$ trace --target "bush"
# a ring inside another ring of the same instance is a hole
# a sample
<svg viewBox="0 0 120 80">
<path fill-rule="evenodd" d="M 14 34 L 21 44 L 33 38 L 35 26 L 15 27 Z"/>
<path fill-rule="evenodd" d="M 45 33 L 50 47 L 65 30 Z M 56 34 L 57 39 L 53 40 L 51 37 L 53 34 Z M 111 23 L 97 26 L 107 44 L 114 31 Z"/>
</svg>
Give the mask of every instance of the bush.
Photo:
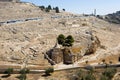
<svg viewBox="0 0 120 80">
<path fill-rule="evenodd" d="M 107 77 L 111 80 L 113 76 L 114 76 L 117 71 L 115 68 L 107 68 L 103 73 L 103 75 Z"/>
<path fill-rule="evenodd" d="M 27 73 L 29 73 L 29 69 L 25 68 L 24 67 L 21 71 L 20 69 L 20 74 L 21 74 L 18 78 L 21 80 L 26 80 L 27 77 L 26 76 Z"/>
<path fill-rule="evenodd" d="M 18 77 L 19 79 L 20 80 L 26 80 L 27 76 L 26 78 L 26 74 L 22 74 Z"/>
<path fill-rule="evenodd" d="M 11 73 L 13 73 L 13 68 L 8 68 L 4 73 L 9 75 L 10 77 Z"/>
<path fill-rule="evenodd" d="M 49 74 L 54 72 L 54 68 L 52 67 L 50 67 L 46 69 L 45 72 L 46 75 L 51 75 Z"/>
<path fill-rule="evenodd" d="M 29 69 L 25 68 L 24 67 L 21 71 L 20 69 L 20 74 L 24 74 L 29 73 Z"/>
<path fill-rule="evenodd" d="M 82 26 L 87 26 L 87 23 L 82 23 Z"/>
<path fill-rule="evenodd" d="M 85 79 L 83 80 L 96 80 L 96 78 L 94 77 L 95 76 L 90 73 L 88 73 L 85 77 Z"/>
<path fill-rule="evenodd" d="M 82 80 L 84 78 L 85 72 L 82 70 L 78 70 L 76 73 L 76 74 L 79 78 L 79 80 Z"/>
<path fill-rule="evenodd" d="M 100 78 L 100 80 L 108 80 L 108 78 L 107 77 L 102 75 Z"/>
<path fill-rule="evenodd" d="M 94 71 L 94 67 L 89 65 L 88 65 L 84 67 L 86 68 L 84 69 L 90 70 L 88 71 L 92 72 Z"/>
<path fill-rule="evenodd" d="M 50 9 L 46 8 L 45 10 L 46 12 L 50 12 Z"/>
<path fill-rule="evenodd" d="M 65 11 L 65 9 L 62 10 Z"/>
<path fill-rule="evenodd" d="M 40 10 L 44 10 L 45 8 L 45 6 L 40 6 L 38 7 L 42 9 Z"/>
<path fill-rule="evenodd" d="M 65 36 L 62 34 L 60 34 L 57 38 L 58 44 L 63 45 L 65 41 Z"/>
<path fill-rule="evenodd" d="M 48 5 L 48 9 L 51 10 L 52 9 L 51 6 L 52 5 Z"/>
<path fill-rule="evenodd" d="M 59 8 L 57 6 L 55 9 L 56 13 L 59 13 Z"/>
</svg>

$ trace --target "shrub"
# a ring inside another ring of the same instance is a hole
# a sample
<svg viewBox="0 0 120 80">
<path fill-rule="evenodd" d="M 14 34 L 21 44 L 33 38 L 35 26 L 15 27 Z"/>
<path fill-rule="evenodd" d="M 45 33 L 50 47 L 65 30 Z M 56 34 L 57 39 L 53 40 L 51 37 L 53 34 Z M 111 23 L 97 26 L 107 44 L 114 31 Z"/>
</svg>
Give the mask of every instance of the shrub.
<svg viewBox="0 0 120 80">
<path fill-rule="evenodd" d="M 13 73 L 13 68 L 8 68 L 4 73 L 9 75 L 10 77 L 11 73 Z"/>
<path fill-rule="evenodd" d="M 21 71 L 20 69 L 20 74 L 21 74 L 18 78 L 21 80 L 26 80 L 27 77 L 26 76 L 27 73 L 29 73 L 29 69 L 25 68 L 24 67 Z"/>
<path fill-rule="evenodd" d="M 83 77 L 85 72 L 81 70 L 78 70 L 76 73 L 76 75 L 80 78 L 78 79 L 82 80 Z"/>
<path fill-rule="evenodd" d="M 26 80 L 27 76 L 26 78 L 26 74 L 22 74 L 18 77 L 19 79 L 20 80 Z"/>
<path fill-rule="evenodd" d="M 82 26 L 87 26 L 87 23 L 82 23 Z"/>
<path fill-rule="evenodd" d="M 59 8 L 57 6 L 55 9 L 56 13 L 59 13 Z"/>
<path fill-rule="evenodd" d="M 103 73 L 103 75 L 107 77 L 111 80 L 112 78 L 115 74 L 117 70 L 114 68 L 107 68 Z"/>
<path fill-rule="evenodd" d="M 29 69 L 25 68 L 24 67 L 21 71 L 20 69 L 20 74 L 24 74 L 29 73 Z"/>
<path fill-rule="evenodd" d="M 62 10 L 65 11 L 65 9 Z"/>
<path fill-rule="evenodd" d="M 65 36 L 62 34 L 60 34 L 57 38 L 58 44 L 59 44 L 63 45 L 65 41 Z"/>
<path fill-rule="evenodd" d="M 109 79 L 105 76 L 103 74 L 100 78 L 100 80 L 107 80 Z"/>
<path fill-rule="evenodd" d="M 96 80 L 96 79 L 93 74 L 88 73 L 85 77 L 85 79 L 83 80 Z"/>
<path fill-rule="evenodd" d="M 49 74 L 54 72 L 54 68 L 52 67 L 50 67 L 46 69 L 45 72 L 46 75 L 51 75 Z"/>
<path fill-rule="evenodd" d="M 44 10 L 47 12 L 50 12 L 50 8 L 49 10 L 48 7 Z"/>
<path fill-rule="evenodd" d="M 40 10 L 44 10 L 45 8 L 45 6 L 40 6 L 38 7 L 42 9 Z"/>
<path fill-rule="evenodd" d="M 48 5 L 48 9 L 51 10 L 52 9 L 51 6 L 52 5 Z"/>
</svg>

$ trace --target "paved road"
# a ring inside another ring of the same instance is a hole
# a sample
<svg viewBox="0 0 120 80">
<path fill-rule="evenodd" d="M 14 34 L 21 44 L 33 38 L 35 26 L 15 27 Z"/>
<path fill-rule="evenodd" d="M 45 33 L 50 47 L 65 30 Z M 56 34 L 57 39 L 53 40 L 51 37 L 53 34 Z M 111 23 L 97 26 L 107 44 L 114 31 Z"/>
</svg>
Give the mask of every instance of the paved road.
<svg viewBox="0 0 120 80">
<path fill-rule="evenodd" d="M 1 22 L 0 21 L 0 25 L 4 24 L 17 23 L 29 21 L 38 20 L 43 20 L 45 18 L 43 17 L 34 17 L 36 18 L 31 18 L 21 19 L 13 20 L 9 20 Z M 52 16 L 48 18 L 54 19 L 58 19 L 63 18 L 67 19 L 70 18 L 68 19 L 73 18 L 80 18 L 84 16 Z"/>
</svg>

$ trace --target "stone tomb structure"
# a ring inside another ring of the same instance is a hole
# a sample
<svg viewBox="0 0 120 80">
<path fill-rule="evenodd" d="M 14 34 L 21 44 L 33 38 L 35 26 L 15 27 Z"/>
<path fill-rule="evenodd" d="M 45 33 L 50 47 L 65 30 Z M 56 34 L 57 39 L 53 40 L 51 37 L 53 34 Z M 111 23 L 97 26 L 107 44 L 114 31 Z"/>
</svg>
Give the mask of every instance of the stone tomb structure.
<svg viewBox="0 0 120 80">
<path fill-rule="evenodd" d="M 52 49 L 48 52 L 47 53 L 52 60 L 55 61 L 56 65 L 57 64 L 61 62 L 63 62 L 65 64 L 72 64 L 80 59 L 81 59 L 82 55 L 81 57 L 81 52 L 75 53 L 72 49 L 71 47 L 65 47 L 64 49 L 60 48 L 54 48 Z"/>
</svg>

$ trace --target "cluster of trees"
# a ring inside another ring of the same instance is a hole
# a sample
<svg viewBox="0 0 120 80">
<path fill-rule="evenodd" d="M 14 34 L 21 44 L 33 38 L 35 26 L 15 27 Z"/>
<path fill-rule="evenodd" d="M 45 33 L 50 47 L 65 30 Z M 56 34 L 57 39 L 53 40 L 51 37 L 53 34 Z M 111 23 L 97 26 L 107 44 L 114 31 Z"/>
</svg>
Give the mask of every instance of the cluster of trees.
<svg viewBox="0 0 120 80">
<path fill-rule="evenodd" d="M 113 77 L 117 71 L 116 68 L 107 68 L 102 74 L 101 78 L 99 79 L 102 80 L 112 80 Z"/>
<path fill-rule="evenodd" d="M 27 74 L 31 71 L 29 69 L 25 68 L 24 68 L 19 71 L 20 75 L 16 77 L 20 80 L 26 80 L 27 78 L 26 74 Z M 5 70 L 4 73 L 5 74 L 7 75 L 1 76 L 5 78 L 11 76 L 11 74 L 13 74 L 14 69 L 13 68 L 9 68 Z M 54 68 L 52 67 L 48 67 L 50 68 L 46 68 L 45 71 L 45 75 L 47 76 L 52 75 L 50 74 L 54 72 Z"/>
<path fill-rule="evenodd" d="M 94 69 L 91 69 L 87 71 L 82 70 L 78 70 L 75 74 L 77 76 L 72 77 L 72 79 L 70 80 L 112 80 L 113 77 L 117 71 L 115 68 L 106 68 L 99 77 L 99 79 L 97 79 L 98 77 L 96 79 L 96 75 Z"/>
<path fill-rule="evenodd" d="M 74 39 L 71 35 L 69 35 L 66 37 L 62 34 L 60 34 L 57 38 L 58 44 L 60 44 L 60 45 L 69 47 L 73 45 Z"/>
<path fill-rule="evenodd" d="M 50 10 L 55 10 L 56 14 L 57 13 L 61 12 L 59 11 L 59 7 L 53 7 L 52 9 L 51 5 L 48 5 L 48 7 L 43 6 L 39 6 L 39 9 L 40 7 L 42 11 L 43 10 L 47 12 L 50 12 Z M 62 10 L 65 11 L 65 9 Z"/>
<path fill-rule="evenodd" d="M 29 73 L 29 69 L 25 68 L 21 69 L 19 73 L 20 73 L 20 75 L 16 77 L 20 80 L 26 80 L 27 77 L 26 74 Z M 8 74 L 4 76 L 1 77 L 8 77 L 12 75 L 10 74 L 13 74 L 14 69 L 13 68 L 9 68 L 5 70 L 4 74 Z"/>
</svg>

